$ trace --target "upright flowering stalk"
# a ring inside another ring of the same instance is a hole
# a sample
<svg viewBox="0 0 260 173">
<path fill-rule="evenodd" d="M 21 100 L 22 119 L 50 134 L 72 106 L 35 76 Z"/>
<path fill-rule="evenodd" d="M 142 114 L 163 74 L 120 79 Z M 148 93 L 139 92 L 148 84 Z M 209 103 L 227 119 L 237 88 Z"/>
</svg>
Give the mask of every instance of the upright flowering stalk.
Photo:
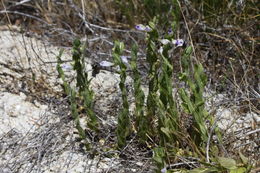
<svg viewBox="0 0 260 173">
<path fill-rule="evenodd" d="M 173 67 L 170 61 L 170 58 L 168 52 L 172 47 L 173 46 L 169 44 L 172 42 L 168 41 L 170 43 L 163 45 L 161 55 L 160 53 L 162 64 L 162 72 L 160 77 L 159 84 L 160 97 L 161 105 L 157 102 L 159 108 L 163 110 L 162 114 L 159 118 L 159 127 L 158 127 L 161 134 L 160 136 L 165 136 L 165 141 L 171 142 L 177 138 L 173 135 L 177 130 L 178 128 L 178 113 L 176 104 L 173 98 L 173 88 L 172 79 L 173 71 Z"/>
<path fill-rule="evenodd" d="M 85 67 L 85 63 L 84 59 L 85 55 L 84 56 L 85 50 L 85 45 L 81 44 L 80 40 L 75 40 L 73 46 L 73 55 L 74 66 L 74 70 L 76 70 L 77 76 L 77 84 L 76 84 L 79 89 L 79 95 L 83 97 L 84 108 L 85 108 L 87 114 L 86 118 L 86 122 L 89 128 L 97 132 L 99 127 L 98 128 L 99 125 L 98 120 L 93 110 L 94 105 L 93 104 L 94 97 L 94 93 L 90 88 L 90 83 L 91 79 L 89 79 L 88 74 L 86 71 Z"/>
<path fill-rule="evenodd" d="M 120 75 L 120 81 L 119 86 L 122 93 L 123 108 L 122 109 L 118 117 L 118 121 L 117 132 L 116 130 L 117 136 L 118 148 L 121 149 L 126 145 L 126 138 L 130 135 L 131 127 L 129 115 L 129 106 L 127 98 L 127 92 L 125 84 L 126 78 L 126 73 L 127 67 L 124 63 L 121 57 L 122 53 L 124 49 L 124 44 L 116 41 L 113 50 L 113 57 L 115 65 L 118 65 L 120 69 L 119 73 Z"/>
<path fill-rule="evenodd" d="M 137 47 L 135 44 L 133 47 L 132 45 L 131 58 L 131 67 L 133 72 L 134 86 L 135 104 L 136 107 L 135 110 L 136 123 L 137 133 L 139 137 L 140 140 L 139 141 L 143 144 L 145 143 L 147 138 L 146 135 L 148 127 L 147 120 L 144 113 L 144 102 L 145 96 L 143 91 L 141 88 L 141 78 L 137 68 Z"/>
<path fill-rule="evenodd" d="M 89 150 L 91 146 L 90 147 L 90 143 L 88 143 L 86 138 L 87 138 L 85 131 L 81 126 L 80 124 L 78 110 L 77 111 L 76 93 L 75 89 L 72 88 L 67 81 L 66 81 L 64 72 L 62 68 L 63 67 L 61 57 L 63 51 L 63 49 L 57 57 L 57 62 L 58 60 L 57 66 L 57 70 L 59 74 L 59 77 L 62 79 L 63 83 L 64 90 L 66 95 L 69 96 L 70 105 L 72 117 L 75 123 L 76 127 L 77 130 L 80 138 L 84 143 L 86 149 Z M 78 53 L 77 55 L 79 55 Z M 76 58 L 75 56 L 74 58 Z"/>
<path fill-rule="evenodd" d="M 158 72 L 160 64 L 160 60 L 158 58 L 157 44 L 159 36 L 159 35 L 155 27 L 155 23 L 157 23 L 156 18 L 154 21 L 149 23 L 149 27 L 152 31 L 148 32 L 147 39 L 147 49 L 146 58 L 149 64 L 149 74 L 148 78 L 149 82 L 149 90 L 147 98 L 147 115 L 148 126 L 151 127 L 153 126 L 152 122 L 155 120 L 157 107 L 156 104 L 156 97 L 158 89 Z M 154 129 L 150 127 L 150 135 L 153 136 L 154 134 Z"/>
</svg>

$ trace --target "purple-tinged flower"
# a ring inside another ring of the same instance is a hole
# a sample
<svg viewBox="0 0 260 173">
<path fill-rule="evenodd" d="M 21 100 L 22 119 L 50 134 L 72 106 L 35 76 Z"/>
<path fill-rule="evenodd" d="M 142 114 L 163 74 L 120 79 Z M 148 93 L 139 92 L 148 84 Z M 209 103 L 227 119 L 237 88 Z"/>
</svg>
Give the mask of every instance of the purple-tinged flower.
<svg viewBox="0 0 260 173">
<path fill-rule="evenodd" d="M 168 34 L 171 35 L 173 34 L 173 31 L 170 27 L 168 30 Z"/>
<path fill-rule="evenodd" d="M 167 173 L 167 168 L 165 166 L 162 170 L 161 168 L 161 173 Z"/>
<path fill-rule="evenodd" d="M 147 25 L 145 31 L 149 32 L 153 30 L 148 26 Z"/>
<path fill-rule="evenodd" d="M 172 43 L 177 47 L 185 45 L 184 44 L 184 40 L 182 39 L 178 39 L 176 40 L 172 40 Z"/>
<path fill-rule="evenodd" d="M 151 31 L 151 28 L 148 26 L 144 26 L 143 24 L 139 24 L 135 26 L 136 29 L 140 31 L 144 31 L 149 32 Z"/>
<path fill-rule="evenodd" d="M 107 61 L 102 61 L 98 64 L 100 64 L 100 66 L 105 67 L 110 67 L 114 65 L 114 63 Z"/>
<path fill-rule="evenodd" d="M 144 25 L 140 24 L 139 24 L 135 26 L 136 29 L 141 31 L 145 31 L 146 27 Z"/>
<path fill-rule="evenodd" d="M 69 71 L 73 69 L 73 67 L 69 64 L 61 64 L 61 68 L 64 70 Z"/>
</svg>

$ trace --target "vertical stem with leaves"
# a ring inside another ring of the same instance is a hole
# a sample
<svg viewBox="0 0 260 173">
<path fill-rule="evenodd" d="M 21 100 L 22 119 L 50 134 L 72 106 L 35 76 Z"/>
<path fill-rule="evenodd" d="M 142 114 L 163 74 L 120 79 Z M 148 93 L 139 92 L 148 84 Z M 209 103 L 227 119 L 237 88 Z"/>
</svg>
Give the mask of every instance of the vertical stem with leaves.
<svg viewBox="0 0 260 173">
<path fill-rule="evenodd" d="M 149 23 L 149 28 L 150 26 L 151 30 L 148 34 L 147 41 L 147 53 L 146 55 L 147 61 L 149 64 L 149 74 L 148 78 L 149 82 L 149 90 L 147 98 L 147 120 L 149 124 L 150 127 L 152 127 L 152 123 L 155 117 L 156 113 L 156 101 L 154 97 L 157 93 L 158 89 L 158 70 L 160 65 L 160 61 L 157 56 L 158 52 L 157 53 L 158 49 L 157 47 L 158 45 L 158 41 L 159 35 L 155 27 L 157 22 L 155 18 L 154 21 Z M 149 132 L 150 134 L 154 134 L 154 130 L 151 128 Z"/>
<path fill-rule="evenodd" d="M 190 91 L 189 92 L 185 91 L 182 87 L 179 91 L 179 93 L 183 103 L 182 104 L 184 111 L 193 116 L 194 120 L 192 128 L 193 128 L 192 133 L 191 135 L 195 143 L 199 146 L 203 145 L 206 141 L 208 136 L 205 121 L 208 114 L 206 110 L 205 111 L 204 103 L 203 92 L 206 85 L 207 79 L 202 66 L 201 64 L 196 64 L 194 65 L 194 69 L 191 68 L 192 63 L 190 57 L 192 52 L 192 48 L 191 47 L 187 47 L 183 55 L 181 60 L 181 64 L 183 71 L 180 76 L 180 80 L 184 81 L 188 86 Z"/>
<path fill-rule="evenodd" d="M 86 45 L 81 43 L 80 40 L 76 39 L 73 44 L 73 49 L 72 53 L 73 53 L 72 57 L 74 62 L 74 70 L 76 70 L 76 76 L 77 74 L 76 81 L 77 81 L 76 85 L 79 89 L 79 95 L 83 97 L 84 107 L 86 111 L 87 115 L 87 124 L 89 128 L 97 132 L 98 130 L 99 125 L 98 120 L 93 110 L 93 106 L 94 94 L 92 90 L 90 89 L 90 85 L 91 79 L 88 79 L 88 73 L 86 72 L 85 65 L 85 59 Z"/>
<path fill-rule="evenodd" d="M 137 68 L 137 45 L 133 45 L 132 47 L 131 56 L 132 59 L 131 64 L 132 72 L 133 70 L 134 88 L 135 106 L 136 106 L 135 111 L 136 123 L 137 133 L 139 137 L 141 143 L 147 142 L 146 141 L 147 138 L 146 135 L 148 127 L 147 121 L 146 117 L 144 113 L 144 104 L 145 96 L 143 91 L 141 87 L 141 78 L 139 72 Z"/>
<path fill-rule="evenodd" d="M 131 127 L 129 115 L 129 106 L 127 98 L 127 92 L 125 84 L 126 80 L 126 73 L 127 67 L 124 63 L 121 58 L 122 53 L 124 49 L 124 44 L 121 42 L 116 41 L 113 50 L 113 58 L 115 65 L 118 65 L 120 69 L 119 71 L 120 77 L 120 81 L 119 86 L 122 93 L 123 108 L 122 109 L 118 117 L 117 135 L 118 144 L 118 148 L 121 149 L 126 145 L 126 138 L 130 135 L 131 129 Z"/>
<path fill-rule="evenodd" d="M 158 105 L 158 108 L 163 109 L 165 116 L 160 115 L 159 120 L 159 129 L 165 133 L 167 133 L 168 140 L 167 141 L 171 142 L 176 139 L 175 135 L 173 135 L 178 129 L 178 113 L 176 104 L 173 97 L 173 86 L 172 81 L 173 67 L 170 62 L 168 52 L 172 47 L 172 46 L 168 44 L 164 46 L 163 45 L 163 50 L 160 57 L 161 57 L 162 65 L 162 72 L 160 78 L 159 86 L 160 96 L 159 98 L 161 102 L 161 105 Z"/>
</svg>

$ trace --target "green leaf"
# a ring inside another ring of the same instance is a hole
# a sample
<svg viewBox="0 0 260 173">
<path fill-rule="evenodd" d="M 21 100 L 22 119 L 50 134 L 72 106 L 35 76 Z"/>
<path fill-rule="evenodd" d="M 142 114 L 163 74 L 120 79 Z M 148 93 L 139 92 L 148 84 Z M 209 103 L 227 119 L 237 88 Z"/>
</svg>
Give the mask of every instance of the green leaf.
<svg viewBox="0 0 260 173">
<path fill-rule="evenodd" d="M 203 106 L 205 102 L 203 101 L 205 100 L 202 100 L 195 103 L 196 108 L 197 107 Z"/>
<path fill-rule="evenodd" d="M 190 55 L 192 52 L 192 47 L 190 46 L 185 49 L 185 53 L 186 55 Z"/>
<path fill-rule="evenodd" d="M 79 39 L 75 39 L 73 42 L 73 44 L 75 47 L 79 47 L 81 44 L 80 40 Z"/>
<path fill-rule="evenodd" d="M 151 29 L 154 29 L 155 27 L 155 23 L 153 22 L 149 22 L 149 27 L 150 25 Z"/>
<path fill-rule="evenodd" d="M 160 157 L 156 156 L 152 158 L 154 159 L 154 161 L 161 164 L 163 163 L 163 159 Z"/>
<path fill-rule="evenodd" d="M 248 170 L 244 167 L 239 167 L 241 168 L 234 169 L 229 172 L 231 173 L 246 173 L 247 171 Z"/>
<path fill-rule="evenodd" d="M 173 70 L 173 68 L 171 64 L 169 62 L 165 56 L 161 55 L 161 57 L 162 57 L 164 62 L 168 67 L 169 69 Z"/>
<path fill-rule="evenodd" d="M 167 128 L 162 127 L 161 130 L 168 138 L 172 138 L 170 136 L 170 132 L 169 128 L 165 127 Z"/>
<path fill-rule="evenodd" d="M 184 81 L 186 82 L 188 78 L 188 75 L 185 73 L 180 73 L 179 76 L 179 80 Z"/>
<path fill-rule="evenodd" d="M 239 150 L 239 155 L 244 165 L 245 163 L 245 165 L 248 164 L 248 158 L 246 158 Z"/>
<path fill-rule="evenodd" d="M 223 167 L 230 170 L 237 169 L 236 165 L 236 161 L 233 159 L 222 157 L 218 157 L 218 161 L 222 167 Z"/>
<path fill-rule="evenodd" d="M 155 161 L 160 164 L 164 164 L 165 153 L 164 148 L 154 148 L 153 151 L 154 155 L 153 156 L 154 161 Z"/>
<path fill-rule="evenodd" d="M 214 167 L 210 168 L 196 168 L 188 172 L 191 173 L 211 173 L 220 171 L 216 168 L 212 168 Z"/>
</svg>

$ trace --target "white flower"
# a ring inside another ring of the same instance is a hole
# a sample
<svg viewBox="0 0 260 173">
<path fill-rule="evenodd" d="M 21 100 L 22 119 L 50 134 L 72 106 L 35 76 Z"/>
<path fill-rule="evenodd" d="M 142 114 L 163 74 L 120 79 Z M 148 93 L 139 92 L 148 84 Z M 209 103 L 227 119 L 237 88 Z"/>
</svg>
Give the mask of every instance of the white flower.
<svg viewBox="0 0 260 173">
<path fill-rule="evenodd" d="M 160 42 L 164 45 L 171 43 L 170 42 L 170 40 L 166 39 L 161 39 Z"/>
<path fill-rule="evenodd" d="M 128 64 L 128 61 L 127 56 L 121 56 L 122 62 L 126 64 Z"/>
<path fill-rule="evenodd" d="M 163 52 L 163 47 L 161 46 L 158 51 L 161 55 Z"/>
<path fill-rule="evenodd" d="M 102 61 L 98 64 L 100 64 L 100 66 L 105 67 L 110 67 L 114 65 L 114 63 L 107 61 Z"/>
</svg>

